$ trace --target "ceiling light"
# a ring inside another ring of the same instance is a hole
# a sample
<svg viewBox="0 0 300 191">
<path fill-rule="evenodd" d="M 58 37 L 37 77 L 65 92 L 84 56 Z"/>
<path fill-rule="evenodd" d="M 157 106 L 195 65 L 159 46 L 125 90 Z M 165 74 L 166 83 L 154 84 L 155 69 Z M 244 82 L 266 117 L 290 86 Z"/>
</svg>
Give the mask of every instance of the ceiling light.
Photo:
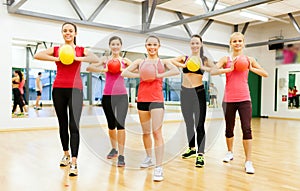
<svg viewBox="0 0 300 191">
<path fill-rule="evenodd" d="M 267 22 L 268 20 L 268 18 L 267 17 L 252 13 L 245 11 L 240 11 L 239 15 L 240 14 L 242 16 L 253 19 L 263 21 L 263 22 Z"/>
</svg>

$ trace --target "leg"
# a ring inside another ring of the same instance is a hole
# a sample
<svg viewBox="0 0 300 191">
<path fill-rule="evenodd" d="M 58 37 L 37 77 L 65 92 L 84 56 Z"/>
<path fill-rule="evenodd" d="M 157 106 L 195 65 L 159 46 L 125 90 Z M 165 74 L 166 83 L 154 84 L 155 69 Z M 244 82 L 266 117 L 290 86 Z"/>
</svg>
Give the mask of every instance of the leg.
<svg viewBox="0 0 300 191">
<path fill-rule="evenodd" d="M 155 148 L 156 166 L 161 166 L 163 161 L 164 145 L 164 143 L 162 133 L 162 126 L 164 114 L 164 109 L 162 108 L 151 109 L 152 125 L 153 136 L 154 140 Z"/>
<path fill-rule="evenodd" d="M 116 116 L 117 130 L 117 134 L 119 153 L 120 155 L 124 155 L 124 148 L 126 135 L 125 134 L 125 122 L 127 114 L 128 108 L 128 96 L 126 95 L 120 95 L 122 96 L 117 96 L 118 101 L 116 101 Z M 114 100 L 113 102 L 115 102 Z"/>
<path fill-rule="evenodd" d="M 151 153 L 152 145 L 151 134 L 150 120 L 151 116 L 150 111 L 146 111 L 138 110 L 139 117 L 142 128 L 143 134 L 143 139 L 144 147 L 146 151 L 147 156 L 150 157 L 152 156 L 152 151 Z"/>
<path fill-rule="evenodd" d="M 233 132 L 235 124 L 236 110 L 238 109 L 235 107 L 235 103 L 227 103 L 225 102 L 221 105 L 223 106 L 223 110 L 225 118 L 226 126 L 226 134 L 225 132 L 227 146 L 228 150 L 228 152 L 232 152 L 233 150 L 233 140 L 234 134 Z"/>
<path fill-rule="evenodd" d="M 243 135 L 243 144 L 245 153 L 246 161 L 251 161 L 252 140 L 251 121 L 252 110 L 252 106 L 250 101 L 245 101 L 247 102 L 241 102 L 239 106 L 238 112 L 239 112 L 242 129 Z"/>
<path fill-rule="evenodd" d="M 195 134 L 194 127 L 195 129 L 194 121 L 193 110 L 191 110 L 191 109 L 195 103 L 193 98 L 195 98 L 196 94 L 193 89 L 186 88 L 182 87 L 181 96 L 181 109 L 184 120 L 186 125 L 186 129 L 187 137 L 190 149 L 191 148 L 195 148 Z M 197 103 L 196 105 L 198 105 Z M 193 92 L 195 93 L 192 93 Z"/>
<path fill-rule="evenodd" d="M 58 88 L 54 88 L 52 93 L 53 101 L 54 106 L 56 114 L 58 119 L 59 125 L 59 131 L 61 142 L 63 149 L 64 153 L 66 156 L 70 155 L 69 152 L 69 142 L 68 123 L 68 117 L 67 108 L 68 100 L 66 96 L 65 95 L 65 89 Z"/>
<path fill-rule="evenodd" d="M 80 136 L 79 131 L 81 114 L 82 112 L 83 94 L 82 90 L 74 88 L 72 89 L 68 89 L 70 94 L 70 98 L 68 103 L 69 107 L 70 124 L 69 128 L 70 134 L 70 144 L 72 156 L 72 164 L 75 165 L 77 160 L 78 153 L 80 140 Z"/>
<path fill-rule="evenodd" d="M 116 146 L 117 137 L 116 128 L 115 130 L 116 125 L 116 121 L 114 112 L 112 107 L 112 99 L 111 101 L 112 96 L 108 95 L 104 95 L 102 99 L 102 103 L 104 114 L 105 114 L 108 125 L 109 131 L 109 135 L 112 148 L 114 149 L 118 148 Z"/>
<path fill-rule="evenodd" d="M 204 154 L 205 144 L 205 129 L 204 127 L 206 115 L 206 104 L 205 89 L 197 89 L 196 92 L 197 90 L 198 105 L 194 104 L 195 116 L 197 127 L 196 126 L 197 140 L 197 147 L 198 154 Z"/>
</svg>

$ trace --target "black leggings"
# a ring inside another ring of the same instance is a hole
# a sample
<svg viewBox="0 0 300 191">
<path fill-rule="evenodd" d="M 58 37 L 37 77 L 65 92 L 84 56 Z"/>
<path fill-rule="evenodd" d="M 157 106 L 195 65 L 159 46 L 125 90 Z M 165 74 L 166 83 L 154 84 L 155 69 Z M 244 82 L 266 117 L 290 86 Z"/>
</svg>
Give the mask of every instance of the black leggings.
<svg viewBox="0 0 300 191">
<path fill-rule="evenodd" d="M 20 108 L 20 110 L 23 114 L 23 107 L 24 105 L 21 93 L 20 92 L 19 88 L 13 88 L 13 97 L 14 95 L 13 107 L 12 112 L 16 112 L 15 111 L 17 107 L 18 104 Z"/>
<path fill-rule="evenodd" d="M 186 126 L 187 136 L 189 143 L 189 147 L 195 147 L 195 126 L 196 128 L 197 137 L 198 153 L 204 153 L 205 145 L 205 131 L 204 126 L 206 115 L 206 99 L 205 90 L 203 85 L 193 88 L 186 88 L 182 86 L 181 95 L 181 108 L 184 119 Z"/>
<path fill-rule="evenodd" d="M 82 90 L 74 88 L 54 88 L 52 93 L 54 106 L 57 116 L 59 124 L 59 129 L 60 137 L 62 145 L 64 151 L 69 151 L 69 130 L 70 132 L 70 141 L 71 153 L 72 157 L 77 157 L 78 155 L 79 143 L 80 139 L 79 132 L 79 127 L 80 119 L 82 111 L 83 98 L 83 94 Z M 69 110 L 69 120 L 68 117 L 68 108 Z"/>
<path fill-rule="evenodd" d="M 103 95 L 102 102 L 102 106 L 107 120 L 108 126 L 109 129 L 112 130 L 116 128 L 117 126 L 117 130 L 123 130 L 125 126 L 125 121 L 128 109 L 128 96 L 126 95 Z"/>
</svg>

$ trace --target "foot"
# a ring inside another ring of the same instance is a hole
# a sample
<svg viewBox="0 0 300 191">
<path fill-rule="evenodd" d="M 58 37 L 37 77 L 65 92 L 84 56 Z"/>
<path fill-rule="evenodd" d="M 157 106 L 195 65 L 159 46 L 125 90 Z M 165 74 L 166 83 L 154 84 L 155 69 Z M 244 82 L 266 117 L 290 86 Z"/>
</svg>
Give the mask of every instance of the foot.
<svg viewBox="0 0 300 191">
<path fill-rule="evenodd" d="M 192 149 L 189 147 L 186 151 L 186 152 L 182 154 L 182 158 L 184 159 L 193 158 L 197 156 L 196 151 L 196 149 Z"/>
<path fill-rule="evenodd" d="M 246 161 L 245 164 L 245 170 L 247 174 L 254 174 L 255 172 L 255 170 L 251 161 Z"/>
<path fill-rule="evenodd" d="M 73 164 L 70 165 L 69 176 L 77 176 L 78 174 L 77 164 L 73 165 Z"/>
<path fill-rule="evenodd" d="M 196 160 L 195 167 L 199 167 L 200 168 L 204 166 L 204 156 L 200 154 L 198 154 L 198 157 L 197 155 Z"/>
<path fill-rule="evenodd" d="M 64 167 L 69 165 L 70 163 L 70 156 L 68 155 L 69 156 L 64 155 L 60 162 L 60 166 Z"/>
<path fill-rule="evenodd" d="M 118 151 L 114 148 L 112 148 L 112 149 L 107 156 L 107 159 L 111 159 L 117 157 L 118 155 Z"/>
<path fill-rule="evenodd" d="M 118 167 L 124 167 L 125 165 L 124 156 L 123 155 L 119 155 L 118 158 L 118 165 L 117 163 Z"/>
<path fill-rule="evenodd" d="M 231 161 L 232 159 L 233 161 L 233 153 L 229 151 L 229 153 L 228 151 L 223 160 L 223 162 L 227 163 Z"/>
<path fill-rule="evenodd" d="M 147 168 L 154 165 L 152 162 L 152 161 L 151 157 L 147 156 L 145 159 L 140 165 L 141 168 Z"/>
<path fill-rule="evenodd" d="M 155 167 L 153 175 L 153 181 L 154 181 L 158 182 L 163 181 L 164 177 L 163 179 L 163 168 L 159 166 L 160 167 Z"/>
</svg>

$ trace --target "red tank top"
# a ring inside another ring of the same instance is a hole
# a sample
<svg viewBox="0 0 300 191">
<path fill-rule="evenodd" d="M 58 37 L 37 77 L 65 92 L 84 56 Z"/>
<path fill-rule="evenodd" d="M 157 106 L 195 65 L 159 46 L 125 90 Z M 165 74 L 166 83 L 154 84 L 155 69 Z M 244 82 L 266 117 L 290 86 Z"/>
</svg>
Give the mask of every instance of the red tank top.
<svg viewBox="0 0 300 191">
<path fill-rule="evenodd" d="M 75 61 L 71 64 L 70 65 L 66 65 L 58 61 L 59 62 L 55 62 L 57 66 L 57 72 L 55 80 L 53 86 L 53 88 L 76 88 L 81 89 L 83 88 L 81 76 L 80 77 L 81 62 L 79 61 Z M 84 47 L 82 47 L 76 46 L 75 49 L 76 57 L 80 57 L 84 56 Z M 55 45 L 54 50 L 54 56 L 57 57 L 59 56 L 59 47 Z"/>
<path fill-rule="evenodd" d="M 236 102 L 247 101 L 251 101 L 250 93 L 248 83 L 248 76 L 249 70 L 248 70 L 241 72 L 234 70 L 232 72 L 226 73 L 226 82 L 224 94 L 224 99 L 223 97 L 224 102 Z M 224 68 L 230 68 L 232 61 L 230 57 L 229 56 L 226 64 Z"/>
<path fill-rule="evenodd" d="M 162 90 L 163 86 L 162 87 L 163 79 L 161 78 L 156 78 L 156 79 L 150 82 L 141 80 L 139 84 L 138 90 L 138 94 L 137 101 L 140 102 L 164 102 L 164 98 Z M 157 69 L 159 73 L 163 73 L 165 70 L 163 65 L 160 60 L 159 58 L 157 63 Z M 144 62 L 140 64 L 142 64 L 146 61 L 142 61 Z"/>
</svg>

